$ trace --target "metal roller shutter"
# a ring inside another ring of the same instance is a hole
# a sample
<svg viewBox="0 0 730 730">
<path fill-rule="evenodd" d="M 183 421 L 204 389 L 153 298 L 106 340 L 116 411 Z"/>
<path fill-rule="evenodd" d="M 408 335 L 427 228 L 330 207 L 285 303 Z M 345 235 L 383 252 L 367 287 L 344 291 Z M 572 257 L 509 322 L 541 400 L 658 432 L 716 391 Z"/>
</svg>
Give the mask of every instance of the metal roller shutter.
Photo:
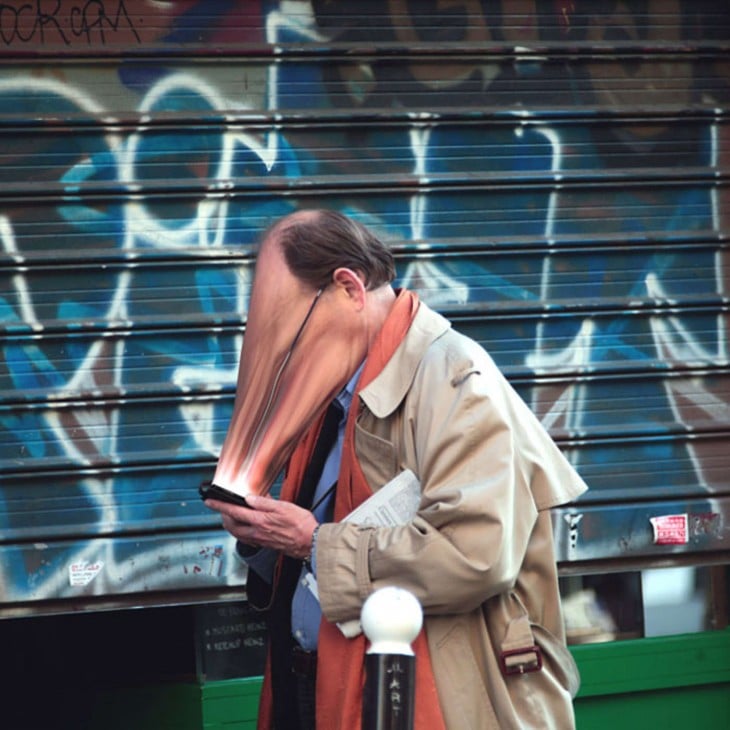
<svg viewBox="0 0 730 730">
<path fill-rule="evenodd" d="M 355 216 L 384 234 L 398 257 L 399 279 L 487 348 L 592 487 L 579 503 L 556 513 L 556 537 L 563 567 L 623 559 L 726 554 L 730 545 L 730 369 L 728 364 L 730 168 L 730 19 L 724 2 L 426 1 L 155 3 L 142 0 L 60 1 L 54 5 L 5 3 L 0 10 L 0 513 L 0 612 L 9 615 L 74 606 L 160 604 L 234 596 L 246 577 L 231 556 L 231 543 L 197 499 L 196 486 L 210 475 L 230 415 L 256 237 L 272 219 L 300 207 L 331 207 Z M 687 541 L 677 545 L 655 544 L 651 517 L 688 514 Z"/>
</svg>

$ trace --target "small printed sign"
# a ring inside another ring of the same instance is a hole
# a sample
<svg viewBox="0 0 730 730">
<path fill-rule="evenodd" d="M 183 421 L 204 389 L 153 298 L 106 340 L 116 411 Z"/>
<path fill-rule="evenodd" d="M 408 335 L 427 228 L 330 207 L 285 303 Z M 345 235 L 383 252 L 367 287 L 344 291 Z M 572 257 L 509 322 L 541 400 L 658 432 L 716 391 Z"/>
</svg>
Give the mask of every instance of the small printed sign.
<svg viewBox="0 0 730 730">
<path fill-rule="evenodd" d="M 76 562 L 69 565 L 69 582 L 71 586 L 86 586 L 96 577 L 103 568 L 104 564 L 101 560 L 94 562 Z"/>
<path fill-rule="evenodd" d="M 680 514 L 678 515 L 666 515 L 650 518 L 654 533 L 654 544 L 661 545 L 672 545 L 687 544 L 689 540 L 688 514 Z"/>
<path fill-rule="evenodd" d="M 209 604 L 196 607 L 196 637 L 199 673 L 208 680 L 220 680 L 238 677 L 251 677 L 263 674 L 267 652 L 268 636 L 265 616 L 251 608 L 244 602 L 217 605 Z"/>
</svg>

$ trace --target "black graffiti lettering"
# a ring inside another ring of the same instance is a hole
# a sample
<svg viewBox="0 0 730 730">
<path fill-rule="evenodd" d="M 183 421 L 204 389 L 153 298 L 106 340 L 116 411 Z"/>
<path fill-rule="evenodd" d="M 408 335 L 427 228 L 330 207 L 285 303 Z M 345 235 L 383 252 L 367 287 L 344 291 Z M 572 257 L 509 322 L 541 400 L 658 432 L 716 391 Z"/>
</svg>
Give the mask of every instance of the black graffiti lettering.
<svg viewBox="0 0 730 730">
<path fill-rule="evenodd" d="M 19 6 L 0 2 L 0 41 L 7 46 L 16 43 L 29 43 L 38 40 L 42 45 L 56 37 L 66 45 L 71 45 L 73 38 L 84 39 L 89 45 L 97 38 L 102 44 L 106 44 L 108 36 L 123 30 L 131 31 L 138 44 L 141 40 L 127 10 L 124 0 L 105 0 L 87 0 L 83 3 L 75 3 L 68 12 L 70 28 L 66 29 L 62 26 L 63 15 L 61 11 L 62 0 L 35 0 L 35 3 L 26 3 Z"/>
<path fill-rule="evenodd" d="M 41 43 L 45 43 L 45 30 L 46 26 L 50 26 L 54 27 L 66 45 L 68 45 L 69 41 L 56 19 L 56 16 L 60 10 L 61 0 L 55 0 L 55 6 L 51 13 L 42 11 L 43 0 L 37 0 L 36 7 L 37 11 L 36 15 Z"/>
<path fill-rule="evenodd" d="M 92 42 L 92 31 L 98 31 L 102 44 L 106 43 L 105 31 L 117 32 L 124 20 L 125 25 L 134 35 L 137 41 L 140 42 L 140 38 L 130 18 L 123 0 L 119 0 L 114 16 L 107 14 L 103 0 L 88 0 L 83 7 L 74 7 L 71 12 L 71 26 L 72 32 L 76 37 L 86 36 L 87 42 Z"/>
<path fill-rule="evenodd" d="M 47 29 L 53 28 L 63 43 L 68 45 L 69 41 L 57 19 L 61 4 L 61 0 L 53 0 L 52 10 L 45 0 L 36 0 L 35 5 L 27 3 L 17 7 L 4 3 L 0 3 L 0 37 L 5 45 L 9 45 L 14 42 L 29 43 L 37 37 L 41 43 L 45 43 Z"/>
<path fill-rule="evenodd" d="M 37 30 L 35 24 L 31 25 L 30 29 L 26 35 L 22 33 L 23 25 L 20 15 L 26 14 L 26 11 L 34 12 L 33 6 L 29 3 L 16 8 L 4 3 L 0 5 L 0 37 L 5 45 L 10 45 L 16 38 L 22 42 L 26 42 L 30 40 Z"/>
</svg>

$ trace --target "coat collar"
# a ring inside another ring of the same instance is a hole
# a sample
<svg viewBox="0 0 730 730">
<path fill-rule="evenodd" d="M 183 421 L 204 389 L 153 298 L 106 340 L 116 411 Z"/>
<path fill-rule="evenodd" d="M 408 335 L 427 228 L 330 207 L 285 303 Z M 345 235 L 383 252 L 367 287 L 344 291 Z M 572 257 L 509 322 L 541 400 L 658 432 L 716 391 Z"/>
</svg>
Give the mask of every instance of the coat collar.
<svg viewBox="0 0 730 730">
<path fill-rule="evenodd" d="M 445 318 L 431 309 L 425 303 L 420 302 L 418 311 L 408 332 L 394 354 L 376 378 L 359 392 L 359 396 L 371 412 L 378 418 L 385 418 L 394 412 L 409 390 L 417 368 L 421 361 L 424 353 L 432 343 L 450 329 L 451 325 Z"/>
</svg>

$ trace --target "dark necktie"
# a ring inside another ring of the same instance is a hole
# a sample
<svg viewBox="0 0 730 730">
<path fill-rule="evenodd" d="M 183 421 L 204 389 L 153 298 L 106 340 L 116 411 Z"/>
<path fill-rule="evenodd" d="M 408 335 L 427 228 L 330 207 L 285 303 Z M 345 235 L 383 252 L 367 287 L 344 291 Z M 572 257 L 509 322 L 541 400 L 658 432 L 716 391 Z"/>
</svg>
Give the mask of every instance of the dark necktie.
<svg viewBox="0 0 730 730">
<path fill-rule="evenodd" d="M 336 400 L 331 402 L 326 412 L 322 427 L 309 462 L 305 470 L 296 500 L 297 505 L 307 508 L 312 507 L 315 490 L 320 479 L 328 456 L 337 440 L 339 424 L 343 415 L 343 408 Z"/>
<path fill-rule="evenodd" d="M 291 651 L 293 644 L 291 621 L 291 604 L 302 569 L 302 561 L 285 556 L 282 566 L 269 616 L 269 636 L 272 659 L 272 686 L 274 701 L 275 727 L 298 728 L 297 703 L 292 701 L 292 687 Z M 297 504 L 308 509 L 312 507 L 315 491 L 322 474 L 326 460 L 337 439 L 339 424 L 343 414 L 343 409 L 337 401 L 333 401 L 328 408 L 310 460 L 305 470 L 296 500 Z"/>
<path fill-rule="evenodd" d="M 339 423 L 344 412 L 343 408 L 337 401 L 333 401 L 328 408 L 310 460 L 304 471 L 301 484 L 295 500 L 296 504 L 308 509 L 312 507 L 315 491 L 328 456 L 337 439 Z M 300 561 L 284 558 L 275 604 L 281 604 L 290 603 L 294 591 L 301 566 Z M 247 580 L 247 593 L 255 606 L 265 606 L 271 601 L 271 585 L 261 579 L 255 571 L 250 571 Z"/>
</svg>

